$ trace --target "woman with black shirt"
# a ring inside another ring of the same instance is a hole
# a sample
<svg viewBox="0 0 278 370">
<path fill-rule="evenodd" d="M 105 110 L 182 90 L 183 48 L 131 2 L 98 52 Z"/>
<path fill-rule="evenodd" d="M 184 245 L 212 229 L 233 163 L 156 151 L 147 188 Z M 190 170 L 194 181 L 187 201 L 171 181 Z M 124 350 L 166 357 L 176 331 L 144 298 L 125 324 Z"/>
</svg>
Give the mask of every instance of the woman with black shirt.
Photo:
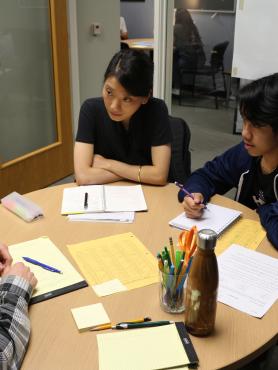
<svg viewBox="0 0 278 370">
<path fill-rule="evenodd" d="M 153 63 L 144 52 L 128 49 L 116 53 L 110 62 L 105 73 L 102 97 L 87 99 L 83 104 L 80 111 L 79 123 L 74 152 L 74 163 L 76 180 L 79 185 L 92 184 L 100 184 L 114 182 L 123 179 L 158 185 L 164 185 L 167 181 L 171 152 L 171 133 L 166 105 L 162 100 L 151 97 L 153 80 Z"/>
</svg>

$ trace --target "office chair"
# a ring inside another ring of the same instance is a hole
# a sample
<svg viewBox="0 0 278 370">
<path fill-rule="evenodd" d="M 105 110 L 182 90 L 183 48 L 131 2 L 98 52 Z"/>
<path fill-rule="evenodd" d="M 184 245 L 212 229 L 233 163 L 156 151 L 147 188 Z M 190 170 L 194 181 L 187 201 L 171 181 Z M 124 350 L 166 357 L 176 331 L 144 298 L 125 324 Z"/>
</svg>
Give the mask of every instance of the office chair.
<svg viewBox="0 0 278 370">
<path fill-rule="evenodd" d="M 226 97 L 226 83 L 224 71 L 224 55 L 229 43 L 227 40 L 214 46 L 211 52 L 210 63 L 209 65 L 205 65 L 201 68 L 197 67 L 191 67 L 190 69 L 182 68 L 180 72 L 181 82 L 180 87 L 179 104 L 181 105 L 182 96 L 184 91 L 190 87 L 192 92 L 193 97 L 195 93 L 196 83 L 196 76 L 210 76 L 212 83 L 212 87 L 206 91 L 208 94 L 214 96 L 215 100 L 215 106 L 218 110 L 218 96 L 222 93 Z M 216 74 L 221 73 L 223 81 L 223 91 L 217 90 L 216 83 Z M 190 81 L 187 80 L 190 79 Z"/>
<path fill-rule="evenodd" d="M 172 133 L 171 158 L 168 180 L 170 182 L 177 181 L 181 183 L 184 183 L 191 173 L 191 154 L 189 150 L 189 145 L 191 137 L 190 129 L 187 124 L 182 118 L 178 118 L 169 116 L 170 125 Z"/>
<path fill-rule="evenodd" d="M 121 41 L 120 44 L 120 49 L 122 50 L 129 49 L 129 47 L 127 43 Z"/>
</svg>

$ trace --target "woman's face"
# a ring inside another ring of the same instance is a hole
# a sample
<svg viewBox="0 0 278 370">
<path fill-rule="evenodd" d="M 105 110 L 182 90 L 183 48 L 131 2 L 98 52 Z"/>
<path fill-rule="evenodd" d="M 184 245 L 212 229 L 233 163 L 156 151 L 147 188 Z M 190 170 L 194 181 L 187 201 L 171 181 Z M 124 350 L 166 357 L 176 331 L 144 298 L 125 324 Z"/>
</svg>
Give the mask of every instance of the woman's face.
<svg viewBox="0 0 278 370">
<path fill-rule="evenodd" d="M 139 109 L 142 104 L 146 104 L 148 100 L 148 97 L 131 96 L 118 81 L 116 77 L 112 76 L 107 78 L 104 84 L 102 92 L 103 97 L 105 106 L 109 116 L 113 121 L 128 123 L 133 114 Z"/>
</svg>

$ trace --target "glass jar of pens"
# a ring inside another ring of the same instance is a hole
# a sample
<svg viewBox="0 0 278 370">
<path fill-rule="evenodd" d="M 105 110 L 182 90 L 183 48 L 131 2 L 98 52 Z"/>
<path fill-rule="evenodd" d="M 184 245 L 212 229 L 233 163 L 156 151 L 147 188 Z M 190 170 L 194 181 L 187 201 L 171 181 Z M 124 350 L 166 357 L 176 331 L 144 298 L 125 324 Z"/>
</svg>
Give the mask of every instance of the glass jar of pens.
<svg viewBox="0 0 278 370">
<path fill-rule="evenodd" d="M 160 305 L 163 310 L 169 313 L 180 313 L 185 311 L 185 299 L 184 294 L 187 276 L 192 262 L 193 255 L 196 249 L 197 233 L 196 227 L 194 227 L 189 231 L 183 231 L 179 236 L 177 245 L 178 249 L 176 251 L 171 237 L 169 239 L 169 247 L 165 246 L 163 250 L 159 253 L 157 255 L 160 277 L 159 290 Z"/>
</svg>

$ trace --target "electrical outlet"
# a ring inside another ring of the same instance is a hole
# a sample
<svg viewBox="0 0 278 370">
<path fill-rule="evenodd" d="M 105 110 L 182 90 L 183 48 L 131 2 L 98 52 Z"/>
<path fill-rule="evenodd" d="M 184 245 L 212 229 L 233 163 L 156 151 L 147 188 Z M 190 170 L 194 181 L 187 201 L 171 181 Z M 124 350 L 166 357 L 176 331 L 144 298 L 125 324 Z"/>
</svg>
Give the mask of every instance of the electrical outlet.
<svg viewBox="0 0 278 370">
<path fill-rule="evenodd" d="M 101 33 L 101 24 L 97 22 L 93 22 L 95 23 L 92 23 L 91 27 L 91 31 L 94 36 L 100 35 Z"/>
</svg>

